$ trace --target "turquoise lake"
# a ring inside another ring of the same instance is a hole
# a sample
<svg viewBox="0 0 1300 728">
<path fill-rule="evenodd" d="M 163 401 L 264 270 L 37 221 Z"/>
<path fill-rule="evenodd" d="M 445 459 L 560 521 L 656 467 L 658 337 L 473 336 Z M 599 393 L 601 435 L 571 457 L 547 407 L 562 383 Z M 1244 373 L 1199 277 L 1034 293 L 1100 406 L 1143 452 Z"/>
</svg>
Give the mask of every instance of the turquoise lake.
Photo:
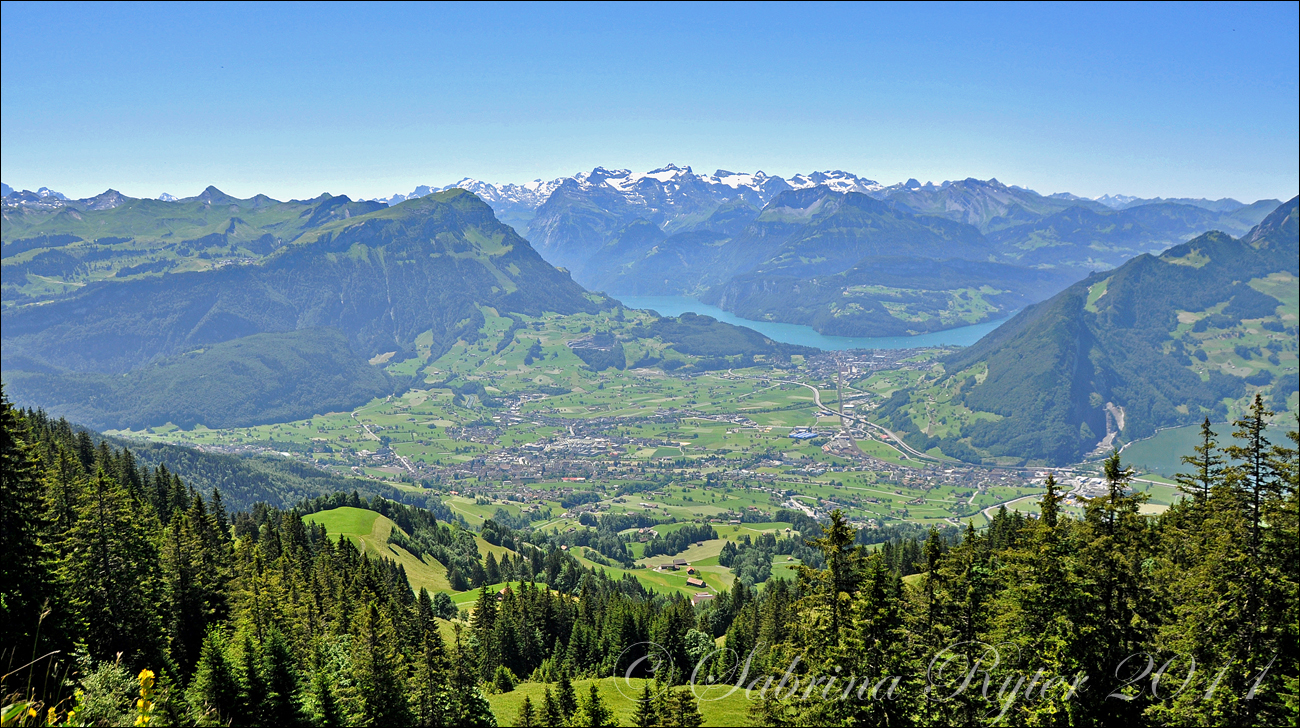
<svg viewBox="0 0 1300 728">
<path fill-rule="evenodd" d="M 630 308 L 651 309 L 664 316 L 676 316 L 687 312 L 709 316 L 724 322 L 753 329 L 774 340 L 785 343 L 815 347 L 825 350 L 870 349 L 895 349 L 945 345 L 969 346 L 999 326 L 1005 319 L 915 336 L 875 337 L 850 337 L 826 336 L 807 326 L 801 325 L 747 320 L 721 309 L 684 296 L 614 296 Z"/>
</svg>

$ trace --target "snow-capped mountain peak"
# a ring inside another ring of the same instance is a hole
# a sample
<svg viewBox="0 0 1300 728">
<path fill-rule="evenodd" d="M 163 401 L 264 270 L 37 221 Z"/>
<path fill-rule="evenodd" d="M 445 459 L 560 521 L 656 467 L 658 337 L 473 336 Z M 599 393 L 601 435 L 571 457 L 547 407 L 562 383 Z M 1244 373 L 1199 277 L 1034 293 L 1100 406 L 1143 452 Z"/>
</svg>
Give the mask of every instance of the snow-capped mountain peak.
<svg viewBox="0 0 1300 728">
<path fill-rule="evenodd" d="M 547 181 L 538 179 L 522 184 L 494 184 L 471 178 L 465 178 L 453 184 L 442 186 L 419 186 L 409 195 L 398 194 L 381 201 L 393 204 L 447 189 L 460 188 L 472 192 L 495 208 L 504 205 L 530 211 L 539 208 L 558 187 L 567 182 L 576 184 L 579 190 L 609 190 L 646 205 L 652 199 L 675 197 L 690 189 L 720 200 L 742 195 L 761 205 L 783 190 L 791 188 L 800 189 L 824 184 L 836 192 L 875 193 L 886 188 L 876 182 L 841 170 L 820 171 L 785 179 L 758 171 L 751 173 L 719 169 L 710 175 L 697 173 L 690 167 L 670 164 L 645 172 L 634 172 L 630 169 L 597 167 L 589 171 Z"/>
<path fill-rule="evenodd" d="M 826 186 L 834 191 L 842 193 L 855 192 L 867 194 L 881 190 L 884 186 L 875 181 L 859 177 L 853 174 L 839 170 L 816 172 L 806 175 L 796 175 L 785 181 L 794 189 L 803 189 L 816 186 Z"/>
<path fill-rule="evenodd" d="M 654 179 L 662 183 L 676 178 L 680 176 L 688 176 L 692 175 L 692 171 L 689 166 L 684 169 L 680 168 L 673 164 L 669 164 L 664 167 L 648 172 L 642 175 L 634 175 L 634 179 L 640 179 L 649 178 Z"/>
<path fill-rule="evenodd" d="M 1114 195 L 1108 194 L 1095 198 L 1095 201 L 1114 209 L 1120 209 L 1139 199 L 1134 196 L 1120 194 Z"/>
<path fill-rule="evenodd" d="M 770 177 L 760 170 L 752 174 L 744 173 L 738 173 L 720 169 L 707 179 L 711 182 L 736 189 L 744 187 L 756 190 L 761 190 L 765 183 L 776 178 Z"/>
</svg>

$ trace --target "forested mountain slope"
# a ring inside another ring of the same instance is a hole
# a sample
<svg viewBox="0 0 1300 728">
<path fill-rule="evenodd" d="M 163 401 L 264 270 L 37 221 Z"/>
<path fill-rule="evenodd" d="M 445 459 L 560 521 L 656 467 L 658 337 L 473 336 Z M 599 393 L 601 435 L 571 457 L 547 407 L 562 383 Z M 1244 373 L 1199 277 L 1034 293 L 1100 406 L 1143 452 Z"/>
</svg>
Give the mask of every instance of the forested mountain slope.
<svg viewBox="0 0 1300 728">
<path fill-rule="evenodd" d="M 878 194 L 918 214 L 938 216 L 972 225 L 986 233 L 1039 219 L 1074 206 L 1082 206 L 1093 209 L 1104 210 L 1104 205 L 1087 200 L 1044 196 L 1030 190 L 1005 185 L 996 179 L 982 180 L 969 178 L 940 185 L 903 184 L 881 190 Z"/>
<path fill-rule="evenodd" d="M 228 425 L 354 406 L 384 392 L 384 375 L 366 371 L 365 359 L 391 353 L 397 360 L 418 354 L 437 356 L 462 336 L 474 336 L 483 321 L 478 305 L 522 313 L 595 311 L 603 303 L 543 260 L 513 229 L 498 222 L 489 207 L 471 194 L 455 190 L 323 224 L 277 250 L 260 263 L 86 285 L 77 292 L 44 305 L 4 310 L 2 367 L 15 403 L 49 405 L 37 398 L 82 388 L 52 410 L 60 415 L 73 398 L 84 406 L 75 412 L 92 424 L 160 424 L 173 416 L 214 418 Z M 160 410 L 143 407 L 131 373 L 148 365 L 153 371 L 134 375 L 143 388 L 161 396 Z M 279 340 L 253 339 L 233 351 L 227 343 L 260 334 L 276 334 Z M 164 386 L 200 400 L 190 407 L 184 394 L 173 400 L 157 390 Z M 338 387 L 328 384 L 341 374 L 345 377 Z"/>
<path fill-rule="evenodd" d="M 653 590 L 628 571 L 595 563 L 604 544 L 626 550 L 627 514 L 603 513 L 565 531 L 510 527 L 487 518 L 478 534 L 433 512 L 379 498 L 337 493 L 281 509 L 261 502 L 232 512 L 223 491 L 196 492 L 194 482 L 136 460 L 128 451 L 83 440 L 65 424 L 14 410 L 0 397 L 0 539 L 0 650 L 33 658 L 9 668 L 5 710 L 14 725 L 615 725 L 667 725 L 766 725 L 995 725 L 1010 708 L 1025 716 L 1067 717 L 1073 725 L 1289 725 L 1295 722 L 1297 487 L 1297 432 L 1273 443 L 1258 437 L 1268 415 L 1257 401 L 1222 449 L 1211 439 L 1196 452 L 1212 465 L 1184 479 L 1188 495 L 1159 515 L 1146 515 L 1151 496 L 1116 454 L 1102 465 L 1103 493 L 1078 507 L 1048 473 L 1034 519 L 1001 507 L 983 530 L 946 528 L 855 528 L 837 508 L 821 522 L 792 512 L 756 539 L 730 540 L 713 559 L 732 563 L 784 543 L 799 553 L 799 579 L 769 577 L 760 589 L 739 578 L 698 604 L 670 590 Z M 1194 699 L 1134 686 L 1131 676 L 1105 669 L 1137 654 L 1202 655 L 1185 680 Z M 1034 676 L 1059 687 L 1089 679 L 1087 691 L 1056 689 L 1004 696 L 969 689 L 969 673 L 932 670 L 938 659 L 975 660 L 1000 645 L 987 676 L 993 684 L 1019 684 Z M 809 699 L 796 688 L 845 680 L 886 686 L 890 699 Z M 784 679 L 793 686 L 747 701 L 741 688 Z M 668 545 L 707 525 L 688 525 L 644 546 Z M 608 674 L 626 662 L 629 680 L 613 687 Z M 658 658 L 667 670 L 636 668 Z"/>
<path fill-rule="evenodd" d="M 821 186 L 778 193 L 750 222 L 733 235 L 685 233 L 659 239 L 642 232 L 637 238 L 645 242 L 634 250 L 623 235 L 615 240 L 621 253 L 609 261 L 617 265 L 617 270 L 604 269 L 602 281 L 612 292 L 646 281 L 666 281 L 662 293 L 688 292 L 723 283 L 736 275 L 757 271 L 787 275 L 827 275 L 841 272 L 867 256 L 900 255 L 985 260 L 993 251 L 977 229 L 938 217 L 917 216 L 892 205 L 855 192 L 841 193 Z M 590 265 L 586 269 L 588 277 L 596 275 Z"/>
<path fill-rule="evenodd" d="M 1084 271 L 1114 267 L 1142 252 L 1158 254 L 1175 242 L 1183 241 L 1212 229 L 1235 235 L 1245 234 L 1277 205 L 1246 222 L 1234 214 L 1216 212 L 1195 206 L 1171 203 L 1155 203 L 1117 211 L 1091 206 L 1074 206 L 1032 222 L 991 232 L 987 236 L 998 251 L 1001 259 L 1021 265 L 1074 267 Z"/>
<path fill-rule="evenodd" d="M 987 321 L 1051 296 L 1074 280 L 1068 272 L 958 259 L 940 260 L 911 256 L 876 256 L 864 258 L 851 268 L 839 274 L 808 278 L 766 273 L 745 273 L 709 290 L 701 299 L 746 318 L 809 325 L 823 334 L 841 336 L 888 336 L 917 334 Z"/>
<path fill-rule="evenodd" d="M 718 203 L 698 194 L 686 208 L 670 195 L 649 211 L 634 206 L 615 187 L 562 183 L 549 201 L 567 210 L 564 217 L 538 217 L 572 227 L 547 229 L 548 255 L 559 255 L 585 286 L 619 295 L 692 295 L 749 318 L 809 324 L 825 334 L 876 336 L 934 331 L 1000 316 L 1050 295 L 1095 270 L 1113 268 L 1136 255 L 1159 252 L 1214 228 L 1241 235 L 1268 213 L 1257 205 L 1212 210 L 1195 205 L 1160 202 L 1119 209 L 1068 195 L 1047 197 L 996 182 L 970 179 L 938 186 L 913 184 L 848 192 L 822 185 L 784 190 L 773 195 L 759 211 L 749 195 Z M 943 280 L 941 261 L 1003 263 L 1004 269 L 988 269 L 990 290 L 954 288 Z M 929 260 L 934 276 L 916 275 L 919 260 Z M 854 267 L 870 270 L 882 279 L 870 282 Z M 886 281 L 901 277 L 911 281 L 902 287 Z M 861 285 L 892 289 L 862 292 Z M 895 272 L 887 267 L 892 259 L 903 266 Z"/>
<path fill-rule="evenodd" d="M 999 458 L 1058 464 L 1076 461 L 1098 446 L 1148 436 L 1160 427 L 1197 421 L 1207 415 L 1220 421 L 1251 392 L 1262 391 L 1276 409 L 1295 407 L 1298 302 L 1296 290 L 1300 252 L 1296 218 L 1297 200 L 1291 199 L 1240 240 L 1213 231 L 1156 256 L 1142 255 L 1114 270 L 1093 275 L 1044 302 L 1028 308 L 976 344 L 947 358 L 940 374 L 914 389 L 897 391 L 879 413 L 914 442 L 964 459 Z"/>
</svg>

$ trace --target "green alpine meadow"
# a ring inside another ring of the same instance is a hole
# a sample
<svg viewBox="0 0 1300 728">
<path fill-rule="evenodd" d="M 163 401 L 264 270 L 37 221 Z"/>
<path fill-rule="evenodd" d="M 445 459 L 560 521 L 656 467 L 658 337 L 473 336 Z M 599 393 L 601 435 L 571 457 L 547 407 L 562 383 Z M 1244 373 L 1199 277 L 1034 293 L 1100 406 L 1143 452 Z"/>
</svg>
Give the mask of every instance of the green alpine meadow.
<svg viewBox="0 0 1300 728">
<path fill-rule="evenodd" d="M 1300 22 L 1294 3 L 1034 4 L 833 3 L 699 4 L 120 3 L 63 5 L 6 0 L 0 21 L 0 728 L 111 726 L 520 728 L 1296 726 L 1300 711 Z"/>
</svg>

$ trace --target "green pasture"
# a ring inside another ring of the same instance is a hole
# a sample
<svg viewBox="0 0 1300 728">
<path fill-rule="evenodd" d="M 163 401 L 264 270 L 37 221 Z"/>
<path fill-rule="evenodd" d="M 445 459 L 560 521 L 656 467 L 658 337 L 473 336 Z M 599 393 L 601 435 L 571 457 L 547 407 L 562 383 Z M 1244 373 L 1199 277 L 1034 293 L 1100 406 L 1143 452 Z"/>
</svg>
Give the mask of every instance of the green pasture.
<svg viewBox="0 0 1300 728">
<path fill-rule="evenodd" d="M 306 515 L 304 520 L 322 525 L 331 537 L 344 536 L 355 545 L 369 555 L 390 559 L 403 566 L 413 589 L 425 588 L 431 591 L 451 591 L 446 568 L 430 556 L 419 559 L 405 549 L 388 543 L 388 538 L 393 529 L 398 528 L 394 522 L 374 511 L 352 507 L 342 507 Z"/>
<path fill-rule="evenodd" d="M 573 686 L 580 699 L 585 700 L 589 694 L 591 685 L 595 684 L 602 700 L 613 712 L 617 725 L 631 725 L 635 709 L 635 698 L 640 695 L 645 681 L 636 678 L 608 677 L 607 678 L 573 680 Z M 701 688 L 703 699 L 698 706 L 704 718 L 703 726 L 737 726 L 749 724 L 748 708 L 757 698 L 756 692 L 750 700 L 743 688 L 723 697 L 728 689 L 711 688 L 706 692 Z M 547 684 L 526 682 L 518 685 L 513 691 L 488 696 L 488 700 L 499 726 L 517 726 L 516 718 L 526 696 L 536 709 L 541 705 Z M 554 695 L 555 686 L 550 689 Z"/>
</svg>

